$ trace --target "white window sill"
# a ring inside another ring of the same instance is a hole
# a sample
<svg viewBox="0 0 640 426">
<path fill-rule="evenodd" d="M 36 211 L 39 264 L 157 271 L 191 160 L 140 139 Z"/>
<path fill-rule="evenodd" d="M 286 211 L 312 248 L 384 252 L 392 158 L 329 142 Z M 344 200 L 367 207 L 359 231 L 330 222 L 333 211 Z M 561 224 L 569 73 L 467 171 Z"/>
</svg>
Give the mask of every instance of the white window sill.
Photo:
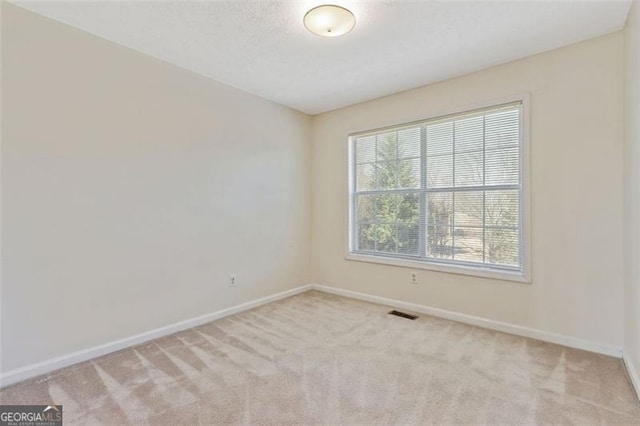
<svg viewBox="0 0 640 426">
<path fill-rule="evenodd" d="M 451 265 L 415 260 L 394 258 L 370 255 L 354 253 L 349 253 L 346 257 L 347 260 L 366 262 L 416 269 L 421 269 L 449 273 L 466 275 L 525 283 L 531 283 L 530 279 L 525 273 L 517 271 L 498 270 L 479 267 L 472 267 L 461 265 Z"/>
</svg>

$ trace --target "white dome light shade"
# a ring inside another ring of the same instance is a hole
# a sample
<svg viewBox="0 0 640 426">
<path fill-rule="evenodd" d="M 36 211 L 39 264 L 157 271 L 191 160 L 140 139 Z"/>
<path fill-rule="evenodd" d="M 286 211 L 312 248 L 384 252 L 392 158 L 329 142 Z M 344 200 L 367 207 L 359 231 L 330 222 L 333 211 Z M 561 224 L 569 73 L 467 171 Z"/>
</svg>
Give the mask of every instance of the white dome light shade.
<svg viewBox="0 0 640 426">
<path fill-rule="evenodd" d="M 335 37 L 343 35 L 351 31 L 355 25 L 355 18 L 352 12 L 342 7 L 334 5 L 321 5 L 309 10 L 305 15 L 303 20 L 306 28 L 315 34 L 326 37 Z"/>
</svg>

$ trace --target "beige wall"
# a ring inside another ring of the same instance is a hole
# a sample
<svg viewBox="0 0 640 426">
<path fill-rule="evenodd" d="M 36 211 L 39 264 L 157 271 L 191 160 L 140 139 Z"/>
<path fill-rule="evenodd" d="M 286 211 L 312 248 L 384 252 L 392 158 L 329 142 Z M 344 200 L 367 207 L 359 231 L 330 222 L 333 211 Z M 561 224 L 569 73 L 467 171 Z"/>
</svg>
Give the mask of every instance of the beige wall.
<svg viewBox="0 0 640 426">
<path fill-rule="evenodd" d="M 625 298 L 625 339 L 624 348 L 627 360 L 632 362 L 637 373 L 640 374 L 640 76 L 640 4 L 635 1 L 630 12 L 625 30 L 626 63 L 627 83 L 626 91 L 627 95 L 626 102 L 627 109 L 625 157 L 626 161 L 626 173 L 625 244 L 626 275 Z M 635 379 L 640 381 L 640 376 Z"/>
<path fill-rule="evenodd" d="M 312 276 L 315 282 L 354 291 L 416 303 L 579 338 L 621 349 L 623 342 L 623 272 L 622 255 L 624 99 L 623 62 L 623 36 L 620 32 L 465 76 L 316 116 L 313 124 L 312 233 Z M 419 285 L 409 284 L 409 269 L 345 260 L 347 224 L 347 134 L 354 132 L 431 117 L 463 107 L 526 92 L 531 93 L 532 284 L 524 284 L 452 274 L 418 270 Z"/>
<path fill-rule="evenodd" d="M 310 117 L 7 4 L 2 13 L 3 128 L 2 133 L 2 372 L 125 337 L 309 283 L 310 206 L 309 191 Z M 238 287 L 229 289 L 228 280 L 230 273 L 238 273 Z"/>
</svg>

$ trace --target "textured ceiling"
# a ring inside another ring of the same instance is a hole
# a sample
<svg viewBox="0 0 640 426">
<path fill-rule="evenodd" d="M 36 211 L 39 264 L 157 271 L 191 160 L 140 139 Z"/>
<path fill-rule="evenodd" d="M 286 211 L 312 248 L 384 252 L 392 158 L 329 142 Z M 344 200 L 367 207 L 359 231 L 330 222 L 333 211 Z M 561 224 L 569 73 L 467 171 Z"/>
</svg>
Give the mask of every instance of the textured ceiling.
<svg viewBox="0 0 640 426">
<path fill-rule="evenodd" d="M 552 1 L 534 2 L 428 1 L 416 2 L 382 1 L 357 2 L 336 0 L 330 1 L 270 2 L 214 2 L 35 2 L 13 1 L 25 8 L 252 93 L 310 114 L 315 114 L 457 76 L 618 30 L 623 27 L 631 1 Z M 357 20 L 356 28 L 345 37 L 323 38 L 307 32 L 302 23 L 303 14 L 310 8 L 323 3 L 339 4 L 353 10 Z"/>
</svg>

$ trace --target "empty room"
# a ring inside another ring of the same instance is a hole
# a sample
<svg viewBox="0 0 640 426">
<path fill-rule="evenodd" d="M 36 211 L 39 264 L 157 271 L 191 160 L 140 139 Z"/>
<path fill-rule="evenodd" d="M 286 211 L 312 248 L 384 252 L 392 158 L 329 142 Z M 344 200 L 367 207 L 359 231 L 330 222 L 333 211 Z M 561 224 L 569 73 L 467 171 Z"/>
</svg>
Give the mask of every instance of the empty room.
<svg viewBox="0 0 640 426">
<path fill-rule="evenodd" d="M 460 1 L 40 1 L 0 0 L 1 200 L 0 363 L 0 426 L 100 425 L 425 425 L 640 425 L 640 0 Z"/>
</svg>

